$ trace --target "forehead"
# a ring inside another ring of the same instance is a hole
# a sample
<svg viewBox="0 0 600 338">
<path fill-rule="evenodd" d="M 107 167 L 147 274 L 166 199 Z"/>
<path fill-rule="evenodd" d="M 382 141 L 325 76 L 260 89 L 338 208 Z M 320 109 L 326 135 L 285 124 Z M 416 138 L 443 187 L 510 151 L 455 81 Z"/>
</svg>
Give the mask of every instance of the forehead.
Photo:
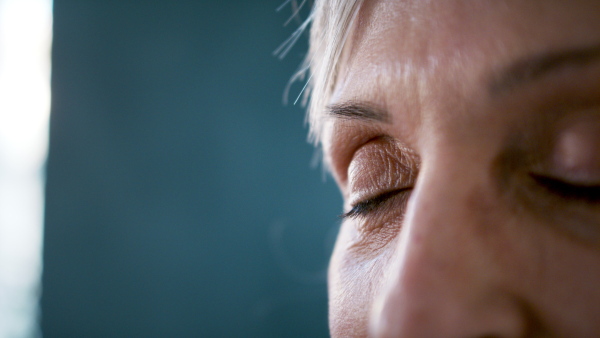
<svg viewBox="0 0 600 338">
<path fill-rule="evenodd" d="M 492 1 L 482 0 L 390 0 L 370 1 L 366 0 L 359 12 L 358 19 L 342 60 L 342 70 L 332 99 L 364 97 L 379 101 L 391 101 L 388 93 L 392 93 L 395 99 L 400 94 L 413 98 L 434 91 L 436 87 L 452 82 L 454 87 L 463 91 L 479 88 L 484 77 L 493 75 L 498 69 L 516 59 L 547 51 L 597 43 L 598 35 L 589 32 L 600 32 L 600 1 L 592 0 L 565 1 L 561 0 L 496 0 Z"/>
</svg>

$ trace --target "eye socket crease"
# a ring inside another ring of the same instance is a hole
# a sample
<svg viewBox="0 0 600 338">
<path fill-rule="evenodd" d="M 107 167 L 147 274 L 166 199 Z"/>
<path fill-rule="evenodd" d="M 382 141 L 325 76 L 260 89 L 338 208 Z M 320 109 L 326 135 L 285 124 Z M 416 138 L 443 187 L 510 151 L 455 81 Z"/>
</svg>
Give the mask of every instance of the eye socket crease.
<svg viewBox="0 0 600 338">
<path fill-rule="evenodd" d="M 365 144 L 377 139 L 384 138 L 388 138 L 393 139 L 387 128 L 393 125 L 393 118 L 389 111 L 381 106 L 370 101 L 356 100 L 343 100 L 342 102 L 330 104 L 326 108 L 324 112 L 324 118 L 332 122 L 334 136 L 329 138 L 332 142 L 328 144 L 326 152 L 329 156 L 328 162 L 333 173 L 340 186 L 345 186 L 347 178 L 347 170 L 355 152 Z"/>
</svg>

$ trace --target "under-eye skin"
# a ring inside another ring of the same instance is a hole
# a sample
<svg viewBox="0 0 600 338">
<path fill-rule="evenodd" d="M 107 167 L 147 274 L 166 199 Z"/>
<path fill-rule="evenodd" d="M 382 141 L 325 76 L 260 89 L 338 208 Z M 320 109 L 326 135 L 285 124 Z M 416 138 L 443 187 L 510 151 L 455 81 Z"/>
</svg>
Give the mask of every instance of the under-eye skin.
<svg viewBox="0 0 600 338">
<path fill-rule="evenodd" d="M 411 190 L 411 188 L 402 188 L 385 192 L 374 197 L 361 201 L 357 202 L 351 209 L 351 210 L 339 216 L 343 219 L 350 218 L 364 217 L 374 212 L 380 208 L 396 195 L 407 192 Z"/>
<path fill-rule="evenodd" d="M 600 247 L 600 186 L 595 182 L 579 182 L 575 183 L 567 179 L 545 174 L 529 173 L 529 183 L 522 185 L 531 187 L 521 190 L 526 193 L 520 196 L 526 198 L 522 200 L 535 216 L 547 220 L 542 223 L 551 226 L 562 234 L 575 241 L 596 247 Z"/>
</svg>

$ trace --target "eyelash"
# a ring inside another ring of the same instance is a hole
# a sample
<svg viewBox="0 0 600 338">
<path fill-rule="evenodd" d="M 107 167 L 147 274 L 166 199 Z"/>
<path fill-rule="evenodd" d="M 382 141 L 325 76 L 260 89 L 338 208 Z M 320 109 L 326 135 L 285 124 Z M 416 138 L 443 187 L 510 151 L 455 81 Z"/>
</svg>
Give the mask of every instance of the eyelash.
<svg viewBox="0 0 600 338">
<path fill-rule="evenodd" d="M 530 174 L 534 181 L 542 187 L 561 198 L 568 200 L 575 200 L 592 204 L 600 202 L 600 186 L 589 186 L 573 184 L 563 181 L 563 180 L 550 177 L 533 174 Z"/>
<path fill-rule="evenodd" d="M 374 211 L 380 207 L 386 202 L 394 196 L 412 189 L 413 188 L 402 188 L 383 193 L 372 198 L 361 201 L 357 203 L 352 207 L 350 211 L 339 216 L 341 219 L 363 217 Z"/>
<path fill-rule="evenodd" d="M 589 186 L 573 184 L 564 181 L 560 179 L 534 174 L 529 174 L 535 182 L 545 189 L 561 198 L 569 200 L 576 200 L 589 203 L 596 203 L 600 202 L 600 186 Z M 412 188 L 402 188 L 400 189 L 392 190 L 359 202 L 354 205 L 351 210 L 339 216 L 341 219 L 363 217 L 379 208 L 391 198 L 398 194 L 405 192 Z"/>
</svg>

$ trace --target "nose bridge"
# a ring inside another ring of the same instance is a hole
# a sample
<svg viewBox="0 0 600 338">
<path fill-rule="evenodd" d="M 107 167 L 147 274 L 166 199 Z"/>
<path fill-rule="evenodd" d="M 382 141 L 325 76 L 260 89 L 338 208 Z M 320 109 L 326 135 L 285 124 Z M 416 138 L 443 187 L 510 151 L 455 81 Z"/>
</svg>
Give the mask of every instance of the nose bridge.
<svg viewBox="0 0 600 338">
<path fill-rule="evenodd" d="M 437 276 L 454 275 L 468 275 L 479 269 L 479 265 L 485 264 L 486 256 L 481 249 L 485 247 L 489 236 L 493 236 L 495 217 L 494 189 L 481 168 L 470 169 L 468 164 L 462 162 L 456 163 L 444 162 L 423 167 L 418 183 L 410 202 L 403 227 L 405 233 L 398 245 L 400 250 L 404 251 L 404 258 L 401 262 L 408 268 L 415 264 L 420 274 L 431 274 L 438 280 Z"/>
<path fill-rule="evenodd" d="M 447 337 L 520 336 L 523 327 L 518 308 L 513 301 L 493 284 L 494 265 L 492 249 L 488 244 L 490 236 L 495 236 L 494 231 L 498 217 L 494 217 L 494 196 L 492 186 L 484 176 L 470 175 L 468 166 L 457 163 L 440 163 L 436 166 L 424 163 L 419 179 L 407 208 L 402 232 L 389 266 L 387 286 L 375 301 L 373 308 L 372 328 L 376 336 L 389 337 Z"/>
</svg>

